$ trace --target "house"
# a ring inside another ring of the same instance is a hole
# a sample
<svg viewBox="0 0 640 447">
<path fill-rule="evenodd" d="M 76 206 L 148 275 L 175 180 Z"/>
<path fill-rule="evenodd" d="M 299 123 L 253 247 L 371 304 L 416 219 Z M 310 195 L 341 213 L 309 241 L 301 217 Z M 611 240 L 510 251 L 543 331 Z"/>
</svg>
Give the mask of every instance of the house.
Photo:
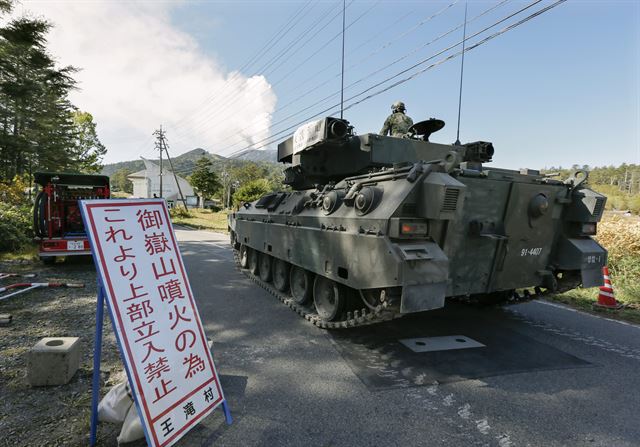
<svg viewBox="0 0 640 447">
<path fill-rule="evenodd" d="M 145 165 L 145 169 L 129 175 L 128 178 L 133 184 L 133 197 L 143 198 L 164 197 L 170 207 L 180 202 L 180 189 L 188 206 L 192 206 L 197 205 L 198 199 L 193 189 L 186 179 L 174 174 L 163 165 L 162 186 L 162 194 L 160 194 L 160 167 L 156 163 L 141 157 Z"/>
</svg>

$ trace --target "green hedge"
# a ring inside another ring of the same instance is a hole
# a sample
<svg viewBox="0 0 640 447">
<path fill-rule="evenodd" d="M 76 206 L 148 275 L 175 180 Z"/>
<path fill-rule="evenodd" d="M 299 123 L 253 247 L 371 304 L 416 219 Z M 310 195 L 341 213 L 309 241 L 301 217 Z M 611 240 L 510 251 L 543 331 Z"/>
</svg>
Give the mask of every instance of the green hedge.
<svg viewBox="0 0 640 447">
<path fill-rule="evenodd" d="M 33 235 L 32 228 L 32 215 L 30 207 L 11 205 L 4 203 L 0 203 L 0 252 L 8 252 L 17 251 L 25 247 L 31 243 Z"/>
</svg>

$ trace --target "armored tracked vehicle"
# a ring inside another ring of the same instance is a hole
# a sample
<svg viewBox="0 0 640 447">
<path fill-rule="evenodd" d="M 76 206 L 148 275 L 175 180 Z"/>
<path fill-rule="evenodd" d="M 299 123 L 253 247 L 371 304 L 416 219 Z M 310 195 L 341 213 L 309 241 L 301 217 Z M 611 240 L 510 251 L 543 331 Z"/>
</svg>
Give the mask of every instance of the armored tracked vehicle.
<svg viewBox="0 0 640 447">
<path fill-rule="evenodd" d="M 491 161 L 495 149 L 489 141 L 457 145 L 431 143 L 428 136 L 444 126 L 444 122 L 434 119 L 416 123 L 404 139 L 373 134 L 354 135 L 348 121 L 328 118 L 306 124 L 278 146 L 278 161 L 286 163 L 285 182 L 292 190 L 268 194 L 229 215 L 229 229 L 238 264 L 251 278 L 309 321 L 323 328 L 344 328 L 379 322 L 411 313 L 441 308 L 449 296 L 489 303 L 530 298 L 546 293 L 602 285 L 601 271 L 607 260 L 607 252 L 593 238 L 607 198 L 584 186 L 589 173 L 580 170 L 563 182 L 534 170 L 510 170 L 484 166 Z"/>
</svg>

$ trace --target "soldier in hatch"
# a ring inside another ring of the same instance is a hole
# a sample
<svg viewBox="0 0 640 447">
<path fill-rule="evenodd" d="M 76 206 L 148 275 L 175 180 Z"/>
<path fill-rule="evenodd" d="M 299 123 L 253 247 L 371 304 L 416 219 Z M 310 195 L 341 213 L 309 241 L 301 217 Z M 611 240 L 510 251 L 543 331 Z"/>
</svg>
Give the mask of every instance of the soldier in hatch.
<svg viewBox="0 0 640 447">
<path fill-rule="evenodd" d="M 385 135 L 389 134 L 393 137 L 404 137 L 409 132 L 409 128 L 413 125 L 413 120 L 405 114 L 406 108 L 404 103 L 400 101 L 396 101 L 391 107 L 393 112 L 385 121 L 382 129 L 380 132 L 381 135 Z"/>
</svg>

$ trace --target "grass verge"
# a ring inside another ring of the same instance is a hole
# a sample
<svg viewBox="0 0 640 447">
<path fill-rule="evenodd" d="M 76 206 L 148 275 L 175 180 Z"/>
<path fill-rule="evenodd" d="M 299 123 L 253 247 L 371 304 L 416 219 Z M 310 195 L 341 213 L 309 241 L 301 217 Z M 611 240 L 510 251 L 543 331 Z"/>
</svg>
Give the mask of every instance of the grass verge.
<svg viewBox="0 0 640 447">
<path fill-rule="evenodd" d="M 628 217 L 606 214 L 598 226 L 597 241 L 608 250 L 608 261 L 611 278 L 617 300 L 625 305 L 624 309 L 616 310 L 600 309 L 594 310 L 593 305 L 597 300 L 599 288 L 586 289 L 577 289 L 561 294 L 550 297 L 550 300 L 560 302 L 584 311 L 592 312 L 612 318 L 619 319 L 640 324 L 640 220 L 634 217 Z"/>
<path fill-rule="evenodd" d="M 38 252 L 38 248 L 36 244 L 31 244 L 24 247 L 18 251 L 12 252 L 4 252 L 0 253 L 0 262 L 30 261 L 34 261 L 39 259 Z"/>
<path fill-rule="evenodd" d="M 548 296 L 545 299 L 567 305 L 576 309 L 599 316 L 640 324 L 640 305 L 636 302 L 626 302 L 619 299 L 625 306 L 624 308 L 615 310 L 594 308 L 594 304 L 597 302 L 598 288 L 590 289 L 576 289 L 572 291 L 561 294 Z"/>
<path fill-rule="evenodd" d="M 193 209 L 186 212 L 182 209 L 171 212 L 172 220 L 174 224 L 187 226 L 193 228 L 214 231 L 224 233 L 228 233 L 227 212 L 223 211 L 219 212 L 214 212 L 210 210 Z"/>
</svg>

